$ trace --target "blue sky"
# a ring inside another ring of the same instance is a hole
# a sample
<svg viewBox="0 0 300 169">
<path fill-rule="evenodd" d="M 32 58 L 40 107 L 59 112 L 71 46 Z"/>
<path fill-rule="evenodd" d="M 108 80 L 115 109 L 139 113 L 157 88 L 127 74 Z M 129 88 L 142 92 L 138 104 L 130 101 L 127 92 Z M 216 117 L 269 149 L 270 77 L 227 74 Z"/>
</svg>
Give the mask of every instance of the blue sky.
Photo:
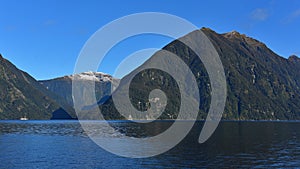
<svg viewBox="0 0 300 169">
<path fill-rule="evenodd" d="M 0 24 L 0 53 L 19 68 L 27 72 L 37 79 L 47 79 L 72 74 L 77 57 L 84 44 L 93 33 L 106 24 L 120 17 L 139 12 L 163 12 L 172 14 L 186 19 L 194 24 L 198 27 L 209 27 L 217 32 L 222 33 L 236 30 L 249 36 L 257 39 L 265 43 L 275 52 L 284 57 L 288 57 L 292 54 L 300 55 L 300 0 L 280 1 L 273 0 L 241 1 L 200 1 L 196 0 L 192 1 L 166 0 L 109 0 L 105 1 L 51 0 L 0 0 L 1 7 Z M 160 48 L 167 44 L 171 39 L 165 37 L 150 35 L 145 35 L 128 39 L 114 47 L 105 59 L 99 70 L 105 72 L 112 74 L 119 63 L 127 56 L 135 51 L 147 48 Z"/>
</svg>

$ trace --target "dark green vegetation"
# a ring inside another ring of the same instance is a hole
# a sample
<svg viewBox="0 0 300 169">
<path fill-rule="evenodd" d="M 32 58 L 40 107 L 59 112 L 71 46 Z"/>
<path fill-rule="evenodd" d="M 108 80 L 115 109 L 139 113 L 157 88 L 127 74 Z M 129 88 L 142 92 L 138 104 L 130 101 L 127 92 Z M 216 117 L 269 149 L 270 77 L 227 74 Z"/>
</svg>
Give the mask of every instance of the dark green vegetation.
<svg viewBox="0 0 300 169">
<path fill-rule="evenodd" d="M 263 43 L 234 31 L 226 34 L 219 34 L 207 28 L 200 29 L 207 35 L 215 47 L 222 61 L 227 80 L 227 100 L 225 110 L 223 115 L 223 119 L 241 120 L 300 120 L 300 59 L 296 56 L 292 56 L 287 59 L 279 56 L 271 50 Z M 0 57 L 0 119 L 18 119 L 25 115 L 31 119 L 50 119 L 54 111 L 54 117 L 59 118 L 71 118 L 62 110 L 67 110 L 72 117 L 75 117 L 73 109 L 72 92 L 72 76 L 67 76 L 60 78 L 38 82 L 26 73 L 19 70 L 8 61 Z M 168 99 L 165 111 L 159 118 L 162 119 L 175 119 L 180 108 L 180 93 L 177 83 L 168 73 L 154 69 L 148 69 L 137 74 L 130 83 L 130 90 L 129 92 L 131 104 L 137 109 L 141 111 L 146 111 L 152 105 L 160 107 L 153 102 L 148 101 L 149 93 L 154 89 L 160 89 L 164 91 Z M 210 105 L 210 84 L 208 75 L 202 63 L 192 50 L 179 41 L 175 40 L 163 48 L 180 57 L 190 68 L 196 78 L 199 90 L 200 98 L 199 119 L 205 119 Z M 90 86 L 93 81 L 88 78 L 93 77 L 97 77 L 95 91 L 99 106 L 103 114 L 106 119 L 125 119 L 117 111 L 110 96 L 110 90 L 114 80 L 111 76 L 99 73 L 86 72 L 78 75 L 83 77 L 82 81 Z M 92 92 L 87 90 L 82 90 L 83 99 L 87 103 L 82 103 L 82 109 L 87 119 L 92 118 L 89 114 L 93 116 L 98 104 L 90 104 L 90 99 L 84 95 L 85 92 Z M 122 79 L 119 87 L 116 92 L 121 91 L 123 84 L 128 83 L 128 79 L 131 74 L 139 70 L 139 67 L 130 74 Z M 187 93 L 191 93 L 196 86 L 184 89 Z M 141 66 L 148 64 L 156 56 L 154 55 Z M 186 80 L 183 76 L 182 81 Z"/>
<path fill-rule="evenodd" d="M 73 109 L 64 103 L 64 101 L 46 89 L 41 85 L 33 78 L 28 74 L 18 69 L 12 64 L 0 55 L 0 115 L 0 119 L 19 119 L 25 116 L 30 119 L 50 119 L 52 116 L 52 112 L 57 112 L 57 118 L 66 117 L 66 112 L 63 110 L 67 110 L 70 114 L 74 113 Z"/>
<path fill-rule="evenodd" d="M 257 120 L 262 119 L 266 120 L 271 119 L 273 120 L 278 119 L 285 120 L 300 119 L 300 63 L 300 59 L 294 56 L 287 59 L 279 56 L 272 51 L 264 44 L 254 39 L 247 37 L 236 32 L 232 32 L 221 35 L 207 29 L 203 29 L 204 33 L 209 37 L 217 50 L 223 63 L 227 79 L 228 95 L 225 111 L 223 118 L 228 119 L 239 119 L 243 120 L 250 119 Z"/>
<path fill-rule="evenodd" d="M 246 120 L 291 120 L 300 119 L 300 59 L 296 56 L 292 56 L 288 59 L 279 56 L 272 51 L 264 44 L 254 39 L 241 34 L 235 31 L 224 34 L 219 34 L 207 28 L 202 28 L 202 30 L 212 42 L 220 56 L 227 79 L 227 85 L 228 95 L 223 119 Z M 143 74 L 137 77 L 131 83 L 130 98 L 134 106 L 139 110 L 143 110 L 140 105 L 149 105 L 148 97 L 150 89 L 157 87 L 164 90 L 169 100 L 166 111 L 159 117 L 163 119 L 176 116 L 180 100 L 179 94 L 175 84 L 171 77 L 166 76 L 162 73 L 155 70 L 146 70 Z M 175 40 L 163 48 L 179 56 L 191 69 L 197 80 L 200 96 L 200 104 L 199 119 L 205 118 L 207 114 L 210 102 L 210 85 L 207 73 L 202 63 L 191 49 L 180 42 Z M 100 105 L 104 115 L 108 118 L 115 117 L 119 117 L 111 99 L 103 105 Z M 121 82 L 126 80 L 126 76 Z M 151 61 L 151 57 L 147 62 Z"/>
</svg>

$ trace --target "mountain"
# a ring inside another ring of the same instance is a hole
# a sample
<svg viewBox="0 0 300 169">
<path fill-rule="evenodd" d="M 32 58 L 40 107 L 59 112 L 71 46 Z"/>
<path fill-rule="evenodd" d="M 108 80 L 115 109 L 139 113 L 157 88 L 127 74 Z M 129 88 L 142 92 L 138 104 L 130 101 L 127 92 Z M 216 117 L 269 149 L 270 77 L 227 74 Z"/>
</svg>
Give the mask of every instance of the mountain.
<svg viewBox="0 0 300 169">
<path fill-rule="evenodd" d="M 113 84 L 117 84 L 119 81 L 119 79 L 114 78 L 110 75 L 105 73 L 99 72 L 83 72 L 83 73 L 72 75 L 57 78 L 48 80 L 43 80 L 38 82 L 43 85 L 50 91 L 58 95 L 64 99 L 65 99 L 67 103 L 71 106 L 73 106 L 72 89 L 72 80 L 75 78 L 83 82 L 88 85 L 93 85 L 91 84 L 95 83 L 95 94 L 97 99 L 101 102 L 103 102 L 111 93 L 111 88 Z M 89 97 L 86 97 L 82 100 L 84 100 L 88 103 L 90 99 Z M 87 104 L 81 103 L 85 106 Z M 81 92 L 85 92 L 87 91 L 83 91 Z"/>
<path fill-rule="evenodd" d="M 201 30 L 210 40 L 216 49 L 219 55 L 223 65 L 227 83 L 227 99 L 223 119 L 238 120 L 300 120 L 300 59 L 296 56 L 292 56 L 287 59 L 276 54 L 263 43 L 236 31 L 220 34 L 208 28 L 202 28 Z M 148 109 L 150 104 L 148 98 L 150 91 L 156 88 L 163 90 L 168 98 L 168 103 L 164 112 L 159 118 L 163 119 L 176 118 L 180 105 L 180 93 L 176 81 L 165 72 L 152 69 L 148 69 L 137 74 L 130 83 L 130 90 L 129 92 L 131 104 L 137 109 L 144 111 Z M 198 119 L 205 119 L 210 105 L 210 84 L 209 77 L 202 62 L 192 50 L 180 41 L 176 40 L 162 48 L 179 56 L 189 67 L 195 76 L 198 84 L 200 99 L 200 107 Z M 115 107 L 113 100 L 110 98 L 103 104 L 99 106 L 105 118 L 109 119 L 116 118 L 124 119 L 124 116 L 120 115 Z M 121 79 L 121 84 L 129 83 L 130 74 Z M 150 62 L 154 55 L 148 60 L 141 67 Z M 91 108 L 90 112 L 95 111 Z M 119 88 L 123 88 L 120 84 Z"/>
<path fill-rule="evenodd" d="M 0 91 L 1 89 L 0 98 L 0 119 L 19 119 L 25 116 L 30 119 L 50 119 L 71 118 L 70 113 L 74 117 L 74 110 L 70 107 L 56 101 L 57 97 L 52 93 L 46 90 L 44 86 L 40 85 L 37 81 L 28 74 L 20 70 L 7 60 L 0 55 Z M 68 111 L 70 114 L 69 114 L 65 111 Z"/>
<path fill-rule="evenodd" d="M 210 38 L 218 52 L 223 63 L 227 78 L 228 92 L 228 98 L 224 118 L 233 119 L 262 119 L 267 120 L 272 119 L 289 120 L 300 119 L 300 71 L 299 73 L 300 67 L 299 63 L 294 62 L 290 59 L 286 59 L 278 55 L 271 50 L 263 43 L 234 31 L 226 34 L 218 34 L 211 30 L 204 30 L 204 33 Z M 295 61 L 300 59 L 294 56 Z"/>
</svg>

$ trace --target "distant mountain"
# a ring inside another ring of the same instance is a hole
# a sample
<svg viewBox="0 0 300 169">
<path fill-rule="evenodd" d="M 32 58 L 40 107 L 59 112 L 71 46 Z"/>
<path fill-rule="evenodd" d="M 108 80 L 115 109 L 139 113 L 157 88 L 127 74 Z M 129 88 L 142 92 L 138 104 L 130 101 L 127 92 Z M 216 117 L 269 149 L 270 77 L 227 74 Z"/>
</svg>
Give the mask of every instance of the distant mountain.
<svg viewBox="0 0 300 169">
<path fill-rule="evenodd" d="M 19 119 L 25 116 L 30 119 L 50 119 L 52 118 L 57 119 L 66 118 L 70 119 L 72 114 L 74 118 L 74 110 L 70 107 L 62 103 L 57 102 L 58 97 L 52 93 L 46 90 L 44 86 L 40 85 L 37 81 L 28 74 L 22 71 L 17 68 L 11 63 L 0 55 L 0 114 L 0 119 Z M 70 114 L 67 113 L 67 110 Z"/>
<path fill-rule="evenodd" d="M 117 84 L 119 81 L 119 79 L 114 78 L 110 75 L 105 73 L 99 72 L 83 72 L 83 73 L 72 75 L 57 78 L 48 80 L 43 80 L 38 82 L 43 85 L 50 91 L 58 95 L 67 101 L 67 103 L 71 106 L 73 106 L 72 89 L 72 81 L 76 76 L 76 79 L 84 82 L 85 83 L 90 84 L 95 83 L 95 94 L 98 101 L 104 102 L 106 97 L 107 99 L 111 94 L 111 88 L 113 84 Z M 88 103 L 90 99 L 90 98 L 87 97 L 82 100 L 84 100 Z M 85 105 L 87 104 L 83 103 L 81 104 Z M 83 91 L 81 92 L 85 92 L 87 91 Z"/>
<path fill-rule="evenodd" d="M 271 50 L 263 43 L 236 31 L 228 32 L 230 33 L 219 34 L 208 28 L 200 29 L 205 33 L 215 47 L 222 61 L 227 80 L 227 87 L 228 95 L 223 119 L 240 120 L 300 120 L 300 59 L 296 56 L 292 56 L 286 59 L 278 55 Z M 165 91 L 169 100 L 165 111 L 160 117 L 161 119 L 176 118 L 176 114 L 180 107 L 180 94 L 176 82 L 166 73 L 155 70 L 146 70 L 136 75 L 130 85 L 130 98 L 131 102 L 137 109 L 145 111 L 148 107 L 149 103 L 148 98 L 149 92 L 154 88 L 158 88 Z M 191 49 L 179 41 L 175 40 L 163 48 L 179 56 L 191 69 L 196 78 L 200 92 L 200 102 L 199 119 L 204 119 L 208 112 L 210 101 L 210 84 L 206 70 L 202 63 Z M 100 105 L 102 112 L 107 119 L 116 118 L 124 118 L 117 111 L 111 98 L 102 105 Z M 119 84 L 127 83 L 128 79 L 124 77 Z M 151 61 L 151 57 L 150 59 L 143 64 Z"/>
</svg>

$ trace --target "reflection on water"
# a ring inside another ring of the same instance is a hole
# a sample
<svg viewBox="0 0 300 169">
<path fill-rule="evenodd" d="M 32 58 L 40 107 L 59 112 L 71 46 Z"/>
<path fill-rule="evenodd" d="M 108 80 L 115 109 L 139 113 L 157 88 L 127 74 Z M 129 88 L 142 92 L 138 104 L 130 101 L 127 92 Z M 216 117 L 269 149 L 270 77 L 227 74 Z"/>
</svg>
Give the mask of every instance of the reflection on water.
<svg viewBox="0 0 300 169">
<path fill-rule="evenodd" d="M 261 168 L 278 167 L 300 167 L 300 122 L 222 122 L 209 140 L 202 145 L 197 142 L 203 123 L 197 122 L 190 133 L 179 145 L 167 152 L 161 155 L 144 159 L 130 159 L 116 156 L 107 152 L 100 148 L 87 137 L 87 134 L 100 134 L 106 137 L 121 138 L 125 136 L 136 137 L 146 137 L 156 135 L 165 130 L 173 123 L 169 121 L 157 122 L 149 124 L 139 124 L 122 121 L 113 121 L 109 123 L 118 131 L 105 131 L 99 127 L 104 122 L 95 121 L 90 125 L 94 126 L 94 130 L 84 132 L 77 121 L 0 121 L 0 168 L 106 168 L 193 168 L 240 167 L 244 167 L 248 168 L 253 166 Z M 119 144 L 114 146 L 122 148 Z"/>
</svg>

